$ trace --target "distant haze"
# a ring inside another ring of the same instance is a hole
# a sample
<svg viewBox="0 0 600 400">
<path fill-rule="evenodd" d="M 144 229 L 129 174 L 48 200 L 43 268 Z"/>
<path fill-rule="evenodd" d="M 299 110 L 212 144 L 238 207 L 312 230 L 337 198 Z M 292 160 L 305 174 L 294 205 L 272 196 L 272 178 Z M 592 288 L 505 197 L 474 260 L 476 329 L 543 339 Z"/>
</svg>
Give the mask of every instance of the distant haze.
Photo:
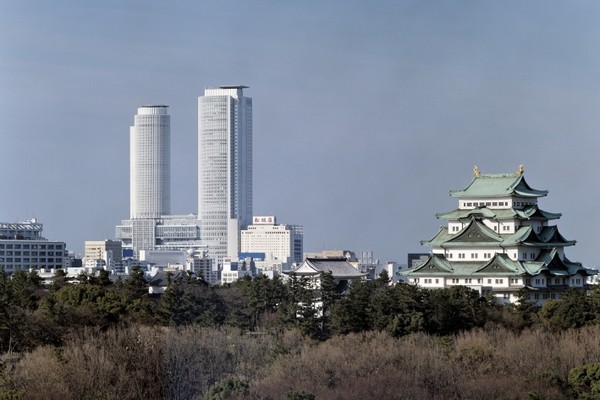
<svg viewBox="0 0 600 400">
<path fill-rule="evenodd" d="M 447 191 L 464 187 L 471 181 L 474 164 L 484 173 L 514 172 L 524 163 L 526 180 L 532 187 L 551 191 L 540 203 L 541 209 L 564 214 L 557 224 L 565 237 L 579 242 L 565 251 L 568 258 L 592 266 L 599 265 L 597 251 L 600 193 L 597 157 L 600 139 L 600 2 L 518 1 L 192 1 L 170 2 L 128 1 L 76 2 L 59 0 L 50 2 L 3 1 L 0 6 L 0 221 L 9 222 L 37 216 L 49 239 L 65 241 L 69 249 L 81 253 L 84 241 L 114 237 L 114 226 L 129 215 L 129 129 L 138 106 L 145 104 L 168 104 L 171 117 L 172 213 L 197 213 L 197 98 L 206 86 L 241 84 L 249 86 L 244 93 L 253 98 L 254 136 L 254 214 L 277 216 L 279 222 L 305 225 L 305 251 L 328 249 L 373 250 L 377 259 L 405 262 L 407 252 L 428 252 L 418 241 L 432 238 L 441 224 L 434 215 L 457 207 Z"/>
</svg>

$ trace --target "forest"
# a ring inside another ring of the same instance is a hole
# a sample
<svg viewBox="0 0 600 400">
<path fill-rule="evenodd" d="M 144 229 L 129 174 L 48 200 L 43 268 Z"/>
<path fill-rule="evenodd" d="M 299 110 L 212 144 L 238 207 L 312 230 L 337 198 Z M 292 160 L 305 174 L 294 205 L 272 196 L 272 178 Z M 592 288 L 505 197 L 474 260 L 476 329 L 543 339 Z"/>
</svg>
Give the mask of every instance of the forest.
<svg viewBox="0 0 600 400">
<path fill-rule="evenodd" d="M 286 282 L 261 275 L 224 286 L 211 286 L 191 276 L 171 277 L 164 295 L 150 295 L 143 271 L 135 269 L 127 279 L 112 282 L 105 271 L 98 276 L 81 275 L 71 283 L 60 269 L 48 285 L 34 272 L 0 273 L 0 399 L 262 399 L 266 400 L 355 399 L 377 398 L 386 399 L 600 399 L 600 290 L 569 291 L 539 308 L 528 302 L 524 291 L 517 306 L 501 306 L 463 285 L 436 290 L 425 290 L 409 284 L 390 285 L 385 273 L 375 280 L 354 283 L 348 293 L 340 294 L 331 274 L 321 274 L 322 288 L 316 293 L 306 279 L 293 276 Z"/>
</svg>

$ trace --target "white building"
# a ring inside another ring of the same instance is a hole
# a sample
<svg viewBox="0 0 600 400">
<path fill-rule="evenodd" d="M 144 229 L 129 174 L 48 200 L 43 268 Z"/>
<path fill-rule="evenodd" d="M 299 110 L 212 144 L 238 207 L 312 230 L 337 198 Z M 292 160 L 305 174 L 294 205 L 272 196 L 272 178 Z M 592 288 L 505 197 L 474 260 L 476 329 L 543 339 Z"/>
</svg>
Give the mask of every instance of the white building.
<svg viewBox="0 0 600 400">
<path fill-rule="evenodd" d="M 134 124 L 130 129 L 130 219 L 121 221 L 121 224 L 116 226 L 116 239 L 121 241 L 124 249 L 128 252 L 133 251 L 133 257 L 139 257 L 140 251 L 146 250 L 150 251 L 159 250 L 171 251 L 176 250 L 205 250 L 200 241 L 200 222 L 195 214 L 179 215 L 170 215 L 170 117 L 167 113 L 168 106 L 162 105 L 138 107 L 138 113 L 134 118 Z"/>
<path fill-rule="evenodd" d="M 226 256 L 238 257 L 240 247 L 240 229 L 250 224 L 252 215 L 252 99 L 243 95 L 243 89 L 248 87 L 239 85 L 205 89 L 204 95 L 198 98 L 198 157 L 199 161 L 198 170 L 198 216 L 201 221 L 201 242 L 208 247 L 209 256 L 215 259 L 219 265 Z"/>
<path fill-rule="evenodd" d="M 68 267 L 69 261 L 68 253 L 64 242 L 49 241 L 42 236 L 43 225 L 35 219 L 18 223 L 0 223 L 0 268 L 9 273 L 19 270 L 28 271 L 32 269 L 42 271 L 52 271 L 59 268 L 64 268 Z"/>
<path fill-rule="evenodd" d="M 298 225 L 277 224 L 275 216 L 253 216 L 253 223 L 241 231 L 241 253 L 264 253 L 264 260 L 257 263 L 257 268 L 267 270 L 286 270 L 290 268 L 293 263 L 301 263 L 303 259 L 303 227 Z"/>
<path fill-rule="evenodd" d="M 139 223 L 143 222 L 149 226 L 144 232 L 147 237 L 150 237 L 149 242 L 154 244 L 146 246 L 145 250 L 189 250 L 187 249 L 202 250 L 206 248 L 200 244 L 200 222 L 194 214 L 187 215 L 164 215 L 159 218 L 126 220 L 121 221 L 121 224 L 116 226 L 116 238 L 122 242 L 125 249 L 134 249 L 134 233 L 139 235 Z"/>
<path fill-rule="evenodd" d="M 161 216 L 170 214 L 170 117 L 167 112 L 168 105 L 149 105 L 139 107 L 134 118 L 134 125 L 130 127 L 130 218 L 157 218 Z"/>
<path fill-rule="evenodd" d="M 251 258 L 236 261 L 227 257 L 223 259 L 223 263 L 221 273 L 221 284 L 230 284 L 246 276 L 252 277 L 256 275 L 256 270 L 254 262 Z"/>
</svg>

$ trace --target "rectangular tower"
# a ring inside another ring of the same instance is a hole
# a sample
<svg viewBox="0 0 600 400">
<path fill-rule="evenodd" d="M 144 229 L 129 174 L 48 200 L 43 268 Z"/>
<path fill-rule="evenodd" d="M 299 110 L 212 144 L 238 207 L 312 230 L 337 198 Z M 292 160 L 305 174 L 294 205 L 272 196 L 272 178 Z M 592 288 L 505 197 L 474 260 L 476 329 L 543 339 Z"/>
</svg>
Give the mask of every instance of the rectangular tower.
<svg viewBox="0 0 600 400">
<path fill-rule="evenodd" d="M 250 224 L 252 216 L 252 99 L 243 95 L 243 90 L 247 86 L 221 86 L 217 88 L 206 88 L 203 96 L 199 97 L 198 105 L 199 131 L 199 168 L 198 183 L 199 197 L 198 217 L 201 221 L 201 238 L 203 246 L 208 246 L 208 256 L 214 259 L 220 264 L 223 258 L 229 256 L 238 257 L 240 243 L 240 229 Z"/>
</svg>

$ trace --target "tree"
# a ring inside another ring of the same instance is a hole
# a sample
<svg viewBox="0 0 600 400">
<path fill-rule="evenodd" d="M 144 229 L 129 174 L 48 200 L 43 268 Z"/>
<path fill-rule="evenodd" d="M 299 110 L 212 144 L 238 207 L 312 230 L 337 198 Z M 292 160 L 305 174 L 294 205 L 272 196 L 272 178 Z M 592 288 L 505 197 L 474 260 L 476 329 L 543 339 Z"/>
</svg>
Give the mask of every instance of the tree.
<svg viewBox="0 0 600 400">
<path fill-rule="evenodd" d="M 427 329 L 429 333 L 442 335 L 446 335 L 479 326 L 483 326 L 486 321 L 488 306 L 487 300 L 481 297 L 479 293 L 465 286 L 454 286 L 447 288 L 429 291 L 426 300 Z"/>
<path fill-rule="evenodd" d="M 203 398 L 203 400 L 223 400 L 228 399 L 235 395 L 240 396 L 247 396 L 249 392 L 249 385 L 248 381 L 241 379 L 231 377 L 227 377 L 211 386 Z"/>
<path fill-rule="evenodd" d="M 600 363 L 591 363 L 574 368 L 569 371 L 568 378 L 568 383 L 578 394 L 578 399 L 596 399 L 600 398 Z"/>
<path fill-rule="evenodd" d="M 12 296 L 12 300 L 15 305 L 24 309 L 31 310 L 37 309 L 42 289 L 42 280 L 39 276 L 36 271 L 34 271 L 27 273 L 21 270 L 17 270 L 11 275 L 10 280 Z"/>
<path fill-rule="evenodd" d="M 561 294 L 560 299 L 556 301 L 552 300 L 548 300 L 541 309 L 539 313 L 540 317 L 544 323 L 554 329 L 561 330 L 581 327 L 591 323 L 596 318 L 592 308 L 592 299 L 583 291 L 573 289 L 569 289 Z"/>
<path fill-rule="evenodd" d="M 135 298 L 140 298 L 146 296 L 148 293 L 148 283 L 146 279 L 143 271 L 140 266 L 133 266 L 128 278 L 124 282 L 124 288 L 128 293 L 130 297 Z"/>
<path fill-rule="evenodd" d="M 372 282 L 362 281 L 352 282 L 350 289 L 350 294 L 336 303 L 332 309 L 331 323 L 333 332 L 339 334 L 345 334 L 353 332 L 360 332 L 372 329 L 371 298 L 374 293 L 377 286 Z"/>
</svg>

